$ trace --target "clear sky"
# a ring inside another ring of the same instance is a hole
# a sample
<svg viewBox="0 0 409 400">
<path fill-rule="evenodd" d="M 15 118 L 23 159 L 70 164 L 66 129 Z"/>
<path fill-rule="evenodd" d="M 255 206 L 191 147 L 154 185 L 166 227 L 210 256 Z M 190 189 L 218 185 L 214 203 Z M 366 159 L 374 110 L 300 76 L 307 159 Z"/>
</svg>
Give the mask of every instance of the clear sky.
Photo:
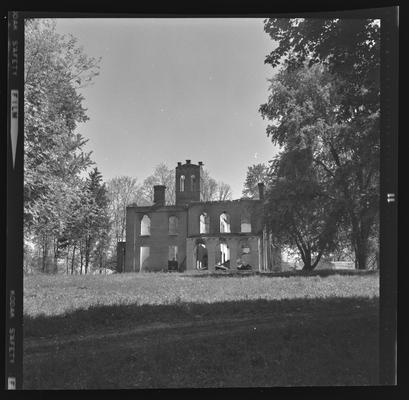
<svg viewBox="0 0 409 400">
<path fill-rule="evenodd" d="M 213 178 L 231 185 L 234 199 L 240 197 L 248 165 L 272 160 L 276 151 L 265 132 L 267 122 L 262 119 L 258 109 L 268 98 L 268 79 L 273 76 L 274 70 L 264 63 L 265 56 L 272 50 L 273 42 L 263 30 L 263 19 L 248 18 L 208 19 L 58 19 L 57 32 L 74 34 L 89 56 L 102 57 L 100 73 L 93 85 L 83 90 L 89 121 L 79 126 L 78 131 L 89 140 L 86 148 L 93 151 L 93 158 L 106 180 L 116 176 L 125 175 L 135 177 L 140 183 L 153 172 L 156 165 L 162 162 L 173 168 L 180 161 L 191 159 L 193 163 L 202 162 Z"/>
</svg>

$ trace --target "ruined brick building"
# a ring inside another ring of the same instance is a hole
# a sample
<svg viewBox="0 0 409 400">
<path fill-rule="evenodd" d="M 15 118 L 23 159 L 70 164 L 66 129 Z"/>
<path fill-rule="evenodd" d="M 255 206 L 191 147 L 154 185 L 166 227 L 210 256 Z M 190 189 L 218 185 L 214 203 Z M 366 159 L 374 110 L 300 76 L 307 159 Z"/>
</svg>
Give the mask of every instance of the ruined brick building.
<svg viewBox="0 0 409 400">
<path fill-rule="evenodd" d="M 179 162 L 176 168 L 176 205 L 165 205 L 165 185 L 154 186 L 154 204 L 150 206 L 128 206 L 126 213 L 126 241 L 122 246 L 121 256 L 122 271 L 129 272 L 174 270 L 181 271 L 200 269 L 214 270 L 218 266 L 222 265 L 233 270 L 251 266 L 251 270 L 269 270 L 275 267 L 279 254 L 271 245 L 264 230 L 262 212 L 264 193 L 264 185 L 259 183 L 259 200 L 244 199 L 225 201 L 201 201 L 201 188 L 203 163 L 193 164 L 187 159 L 185 164 Z"/>
</svg>

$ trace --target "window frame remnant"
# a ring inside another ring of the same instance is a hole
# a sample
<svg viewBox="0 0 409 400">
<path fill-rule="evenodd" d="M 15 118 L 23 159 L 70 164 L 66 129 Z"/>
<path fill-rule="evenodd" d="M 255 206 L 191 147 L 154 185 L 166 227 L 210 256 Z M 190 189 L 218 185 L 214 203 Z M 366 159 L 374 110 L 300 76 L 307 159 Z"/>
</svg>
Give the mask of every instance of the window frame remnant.
<svg viewBox="0 0 409 400">
<path fill-rule="evenodd" d="M 168 255 L 167 270 L 170 271 L 178 271 L 179 267 L 178 256 L 178 246 L 176 245 L 168 245 Z"/>
<path fill-rule="evenodd" d="M 244 214 L 244 215 L 241 216 L 241 233 L 251 233 L 252 231 L 252 229 L 251 220 L 249 216 Z"/>
<path fill-rule="evenodd" d="M 176 245 L 169 245 L 168 248 L 168 261 L 178 261 L 178 246 Z"/>
<path fill-rule="evenodd" d="M 151 232 L 151 219 L 148 214 L 144 214 L 140 222 L 140 235 L 143 236 L 150 236 Z"/>
<path fill-rule="evenodd" d="M 208 270 L 209 267 L 208 262 L 208 249 L 205 243 L 201 242 L 196 242 L 194 249 L 195 265 L 195 269 L 200 270 Z M 200 251 L 202 254 L 200 258 L 199 257 L 199 248 L 203 249 Z"/>
<path fill-rule="evenodd" d="M 181 175 L 180 178 L 180 192 L 184 192 L 185 190 L 185 175 Z"/>
<path fill-rule="evenodd" d="M 238 262 L 238 264 L 239 262 L 238 269 L 249 269 L 246 267 L 250 266 L 251 268 L 252 250 L 249 241 L 245 240 L 242 240 L 240 244 L 240 250 Z"/>
<path fill-rule="evenodd" d="M 231 233 L 231 220 L 230 216 L 227 212 L 223 212 L 220 214 L 219 221 L 219 227 L 220 233 Z"/>
<path fill-rule="evenodd" d="M 220 257 L 220 263 L 222 264 L 227 262 L 230 261 L 231 257 L 230 247 L 229 246 L 226 240 L 220 239 L 219 238 L 219 242 L 217 248 L 219 252 L 218 257 L 219 259 Z"/>
<path fill-rule="evenodd" d="M 149 266 L 149 263 L 146 262 L 147 260 L 150 256 L 150 246 L 140 246 L 140 266 L 139 273 L 147 269 L 145 268 Z M 145 267 L 144 265 L 145 263 Z"/>
<path fill-rule="evenodd" d="M 196 177 L 193 173 L 191 176 L 191 190 L 192 192 L 196 190 Z"/>
<path fill-rule="evenodd" d="M 210 230 L 210 218 L 207 212 L 204 211 L 200 214 L 199 219 L 199 233 L 202 234 L 209 234 Z"/>
<path fill-rule="evenodd" d="M 168 223 L 168 234 L 171 235 L 177 235 L 178 233 L 178 217 L 173 215 L 171 216 L 169 216 Z"/>
</svg>

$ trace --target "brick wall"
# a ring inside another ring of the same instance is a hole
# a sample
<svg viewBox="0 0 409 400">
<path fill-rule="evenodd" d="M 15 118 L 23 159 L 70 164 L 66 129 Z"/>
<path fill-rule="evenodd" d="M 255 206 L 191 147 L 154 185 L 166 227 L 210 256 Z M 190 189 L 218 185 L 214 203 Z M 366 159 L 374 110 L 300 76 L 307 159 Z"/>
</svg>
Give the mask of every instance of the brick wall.
<svg viewBox="0 0 409 400">
<path fill-rule="evenodd" d="M 250 216 L 252 229 L 252 233 L 260 234 L 262 230 L 261 202 L 253 200 L 233 200 L 235 201 L 207 202 L 197 202 L 190 204 L 188 211 L 188 236 L 198 235 L 200 232 L 200 215 L 204 212 L 206 212 L 210 218 L 209 235 L 220 234 L 220 215 L 224 212 L 228 213 L 230 217 L 231 229 L 231 233 L 241 234 L 241 217 L 246 214 Z"/>
<path fill-rule="evenodd" d="M 118 242 L 117 245 L 117 271 L 120 272 L 124 272 L 125 270 L 125 256 L 126 246 L 126 242 Z"/>
<path fill-rule="evenodd" d="M 140 258 L 140 246 L 149 247 L 150 254 L 144 265 L 143 271 L 156 271 L 167 270 L 170 244 L 178 247 L 178 254 L 179 270 L 192 269 L 196 268 L 195 252 L 196 238 L 204 237 L 208 253 L 208 267 L 213 270 L 218 258 L 220 249 L 219 245 L 221 240 L 227 244 L 230 252 L 231 269 L 237 268 L 237 260 L 242 258 L 242 247 L 246 240 L 251 253 L 243 258 L 252 266 L 254 270 L 258 270 L 263 260 L 260 256 L 262 229 L 262 203 L 257 200 L 239 200 L 219 202 L 193 202 L 188 206 L 166 206 L 156 205 L 149 207 L 127 207 L 125 266 L 125 272 L 137 272 L 141 271 Z M 205 211 L 210 218 L 209 233 L 205 235 L 200 235 L 200 215 Z M 225 212 L 230 215 L 230 233 L 220 233 L 220 215 Z M 141 221 L 145 214 L 150 217 L 150 235 L 141 235 Z M 178 220 L 177 235 L 169 235 L 169 220 L 170 216 L 176 216 Z M 243 215 L 247 215 L 251 222 L 251 232 L 241 232 L 241 221 Z M 184 168 L 180 168 L 181 172 L 186 172 Z M 198 166 L 190 165 L 189 168 Z"/>
<path fill-rule="evenodd" d="M 186 256 L 186 241 L 187 225 L 186 218 L 187 214 L 184 208 L 171 206 L 159 207 L 127 207 L 126 257 L 125 268 L 126 272 L 140 272 L 140 249 L 142 245 L 150 248 L 150 256 L 146 263 L 145 271 L 156 271 L 167 270 L 169 251 L 169 245 L 175 245 L 178 249 L 178 255 L 179 269 L 183 269 L 185 264 Z M 141 221 L 144 215 L 150 216 L 150 235 L 141 235 Z M 169 216 L 176 216 L 178 219 L 177 235 L 169 235 Z"/>
</svg>

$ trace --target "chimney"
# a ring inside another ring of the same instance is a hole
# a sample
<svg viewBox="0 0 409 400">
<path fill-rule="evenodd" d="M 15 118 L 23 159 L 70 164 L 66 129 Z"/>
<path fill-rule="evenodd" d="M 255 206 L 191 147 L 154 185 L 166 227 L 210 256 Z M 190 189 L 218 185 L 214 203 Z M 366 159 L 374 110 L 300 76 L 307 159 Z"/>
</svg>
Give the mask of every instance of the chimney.
<svg viewBox="0 0 409 400">
<path fill-rule="evenodd" d="M 199 161 L 198 164 L 199 166 L 203 166 L 203 162 L 201 161 Z"/>
<path fill-rule="evenodd" d="M 154 188 L 154 204 L 157 205 L 165 205 L 165 192 L 166 186 L 162 185 L 155 185 Z"/>
<path fill-rule="evenodd" d="M 259 198 L 260 200 L 264 200 L 264 183 L 260 182 L 259 184 L 258 182 Z"/>
<path fill-rule="evenodd" d="M 180 166 L 183 164 L 180 162 L 178 162 L 177 165 Z"/>
<path fill-rule="evenodd" d="M 186 164 L 190 164 L 191 162 L 191 160 L 186 160 Z"/>
</svg>

